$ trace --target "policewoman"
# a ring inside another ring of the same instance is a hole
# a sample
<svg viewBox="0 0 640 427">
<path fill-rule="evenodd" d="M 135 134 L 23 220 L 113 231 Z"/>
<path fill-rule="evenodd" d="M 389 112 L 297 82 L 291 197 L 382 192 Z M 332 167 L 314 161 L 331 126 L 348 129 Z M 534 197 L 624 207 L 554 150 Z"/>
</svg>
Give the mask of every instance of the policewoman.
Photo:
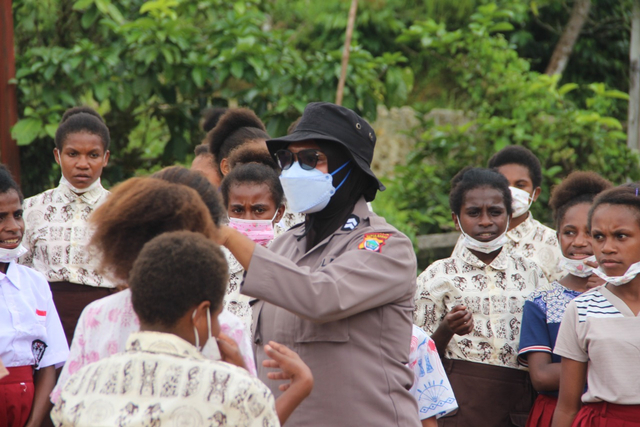
<svg viewBox="0 0 640 427">
<path fill-rule="evenodd" d="M 305 213 L 305 222 L 293 227 L 274 241 L 268 249 L 258 245 L 233 229 L 224 228 L 220 240 L 246 269 L 246 275 L 241 292 L 258 300 L 253 306 L 253 332 L 259 378 L 269 386 L 276 397 L 282 393 L 277 386 L 282 383 L 267 375 L 272 369 L 261 365 L 267 358 L 261 346 L 273 340 L 293 348 L 311 368 L 315 381 L 312 393 L 296 410 L 286 424 L 292 426 L 419 426 L 416 402 L 409 392 L 413 379 L 407 367 L 412 329 L 413 296 L 416 286 L 416 259 L 410 240 L 383 219 L 370 211 L 367 205 L 383 187 L 370 169 L 376 138 L 374 131 L 366 121 L 349 109 L 328 103 L 311 103 L 306 108 L 295 132 L 287 136 L 267 141 L 267 146 L 282 170 L 280 178 L 290 210 Z"/>
</svg>

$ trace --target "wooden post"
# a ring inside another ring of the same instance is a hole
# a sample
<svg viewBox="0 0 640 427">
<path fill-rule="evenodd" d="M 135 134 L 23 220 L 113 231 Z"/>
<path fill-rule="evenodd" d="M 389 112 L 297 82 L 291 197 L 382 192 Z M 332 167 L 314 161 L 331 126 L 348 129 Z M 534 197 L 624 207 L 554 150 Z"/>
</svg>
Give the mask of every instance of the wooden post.
<svg viewBox="0 0 640 427">
<path fill-rule="evenodd" d="M 20 163 L 19 150 L 15 141 L 11 137 L 10 130 L 17 120 L 17 107 L 16 86 L 13 84 L 9 84 L 9 80 L 15 77 L 15 61 L 13 39 L 12 0 L 0 0 L 0 120 L 0 161 L 9 168 L 17 182 L 20 183 Z"/>
<path fill-rule="evenodd" d="M 630 51 L 630 74 L 629 95 L 628 118 L 628 139 L 627 143 L 628 147 L 635 150 L 639 150 L 640 126 L 639 122 L 640 116 L 640 0 L 634 0 L 633 6 Z"/>
<path fill-rule="evenodd" d="M 336 95 L 336 105 L 342 105 L 343 95 L 348 63 L 349 62 L 350 48 L 353 31 L 357 8 L 357 0 L 352 0 L 348 18 L 345 41 L 342 58 L 341 73 Z"/>
</svg>

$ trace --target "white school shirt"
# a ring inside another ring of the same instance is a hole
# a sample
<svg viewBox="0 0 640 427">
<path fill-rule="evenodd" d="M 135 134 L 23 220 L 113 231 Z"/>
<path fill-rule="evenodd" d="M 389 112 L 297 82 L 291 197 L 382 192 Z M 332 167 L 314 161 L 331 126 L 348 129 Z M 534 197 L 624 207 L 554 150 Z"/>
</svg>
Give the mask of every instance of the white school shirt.
<svg viewBox="0 0 640 427">
<path fill-rule="evenodd" d="M 8 267 L 6 275 L 0 272 L 0 358 L 5 367 L 36 366 L 36 357 L 34 353 L 41 357 L 38 366 L 40 368 L 54 365 L 57 368 L 63 365 L 70 353 L 60 320 L 53 301 L 49 285 L 41 274 L 30 268 L 11 262 Z M 45 344 L 46 348 L 41 344 L 37 340 Z"/>
<path fill-rule="evenodd" d="M 112 288 L 116 285 L 99 273 L 99 259 L 92 254 L 88 247 L 92 234 L 92 230 L 88 222 L 89 215 L 104 202 L 110 193 L 98 182 L 90 190 L 78 195 L 63 183 L 55 188 L 26 199 L 23 204 L 26 231 L 23 243 L 29 252 L 20 258 L 20 263 L 33 268 L 43 274 L 49 282 L 67 281 L 73 283 L 98 287 Z"/>
</svg>

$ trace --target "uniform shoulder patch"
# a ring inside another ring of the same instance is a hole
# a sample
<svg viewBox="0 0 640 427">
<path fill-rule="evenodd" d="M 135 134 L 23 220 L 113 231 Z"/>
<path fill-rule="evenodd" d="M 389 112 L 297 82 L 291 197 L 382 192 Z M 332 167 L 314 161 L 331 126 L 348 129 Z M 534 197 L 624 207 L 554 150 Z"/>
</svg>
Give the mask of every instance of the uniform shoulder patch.
<svg viewBox="0 0 640 427">
<path fill-rule="evenodd" d="M 341 229 L 343 231 L 349 231 L 354 230 L 358 226 L 360 222 L 360 218 L 356 215 L 355 214 L 351 214 Z"/>
<path fill-rule="evenodd" d="M 391 233 L 368 233 L 363 236 L 363 241 L 359 244 L 358 249 L 366 250 L 374 252 L 381 252 L 382 248 L 385 244 L 386 240 L 391 236 Z"/>
</svg>

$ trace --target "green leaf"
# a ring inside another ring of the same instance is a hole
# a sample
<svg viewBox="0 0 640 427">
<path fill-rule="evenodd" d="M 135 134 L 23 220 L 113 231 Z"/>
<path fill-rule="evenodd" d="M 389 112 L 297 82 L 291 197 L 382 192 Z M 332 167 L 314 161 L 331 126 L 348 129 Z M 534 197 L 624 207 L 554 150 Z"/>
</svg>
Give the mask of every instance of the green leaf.
<svg viewBox="0 0 640 427">
<path fill-rule="evenodd" d="M 94 3 L 94 0 L 79 0 L 75 2 L 72 8 L 74 9 L 72 10 L 81 10 L 85 9 Z"/>
<path fill-rule="evenodd" d="M 124 24 L 125 20 L 123 16 L 119 10 L 114 4 L 110 3 L 109 3 L 107 7 L 107 9 L 111 18 L 119 24 Z"/>
<path fill-rule="evenodd" d="M 198 67 L 197 67 L 192 70 L 191 74 L 195 84 L 200 88 L 203 87 L 206 78 L 205 76 L 205 72 L 202 68 Z"/>
<path fill-rule="evenodd" d="M 28 145 L 36 139 L 42 129 L 43 123 L 39 118 L 26 118 L 17 122 L 12 128 L 11 133 L 12 138 L 16 140 L 18 146 L 23 146 Z"/>
<path fill-rule="evenodd" d="M 242 78 L 243 74 L 243 70 L 244 66 L 242 62 L 241 62 L 237 60 L 231 64 L 231 73 L 235 78 L 240 79 Z"/>
<path fill-rule="evenodd" d="M 488 31 L 491 33 L 498 32 L 504 32 L 513 31 L 514 29 L 513 25 L 511 23 L 507 22 L 499 22 L 490 27 L 489 27 Z"/>
<path fill-rule="evenodd" d="M 54 123 L 50 123 L 44 126 L 45 131 L 51 138 L 55 138 L 55 135 L 58 128 L 58 124 Z"/>
<path fill-rule="evenodd" d="M 99 12 L 97 8 L 93 7 L 91 7 L 91 8 L 83 13 L 81 20 L 81 24 L 84 29 L 86 29 L 92 26 L 96 20 L 98 16 Z"/>
<path fill-rule="evenodd" d="M 597 121 L 600 123 L 610 128 L 616 129 L 618 130 L 622 130 L 623 128 L 619 120 L 616 119 L 612 117 L 602 117 Z"/>
<path fill-rule="evenodd" d="M 558 93 L 561 95 L 565 95 L 567 93 L 579 88 L 579 85 L 575 83 L 569 83 L 565 84 L 558 89 Z"/>
</svg>

